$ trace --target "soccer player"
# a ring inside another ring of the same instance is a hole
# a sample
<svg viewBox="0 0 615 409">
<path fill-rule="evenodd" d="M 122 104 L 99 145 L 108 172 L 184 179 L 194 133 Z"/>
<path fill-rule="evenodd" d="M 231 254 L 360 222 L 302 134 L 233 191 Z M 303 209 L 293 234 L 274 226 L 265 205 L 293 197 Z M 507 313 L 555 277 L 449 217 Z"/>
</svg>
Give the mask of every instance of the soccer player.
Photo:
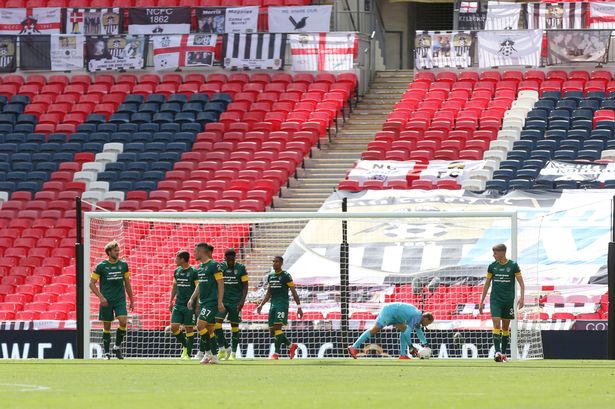
<svg viewBox="0 0 615 409">
<path fill-rule="evenodd" d="M 240 314 L 245 302 L 248 291 L 248 275 L 244 265 L 236 262 L 236 253 L 234 249 L 228 249 L 225 253 L 225 261 L 219 264 L 219 269 L 223 272 L 224 286 L 224 295 L 223 302 L 225 311 L 217 313 L 216 318 L 215 331 L 219 349 L 218 358 L 236 360 L 236 352 L 239 341 L 239 324 L 241 320 Z M 231 326 L 231 345 L 230 347 L 222 329 L 222 324 L 227 315 Z"/>
<path fill-rule="evenodd" d="M 223 276 L 218 264 L 212 257 L 214 246 L 204 242 L 200 242 L 196 244 L 194 252 L 195 259 L 202 262 L 198 269 L 198 283 L 187 305 L 188 309 L 192 309 L 196 304 L 197 297 L 199 301 L 200 311 L 197 326 L 200 335 L 199 352 L 196 357 L 203 364 L 215 364 L 219 361 L 217 356 L 218 348 L 215 336 L 215 319 L 217 312 L 224 312 L 223 300 L 224 294 L 224 285 Z"/>
<path fill-rule="evenodd" d="M 187 307 L 187 304 L 198 284 L 198 278 L 197 271 L 189 263 L 190 255 L 188 251 L 182 250 L 177 253 L 175 260 L 177 267 L 174 272 L 174 278 L 170 296 L 169 306 L 171 313 L 171 331 L 183 347 L 181 359 L 185 360 L 189 360 L 193 348 L 194 334 L 193 330 L 195 323 L 195 311 Z M 181 330 L 181 325 L 183 325 L 186 333 Z"/>
<path fill-rule="evenodd" d="M 395 327 L 400 333 L 400 355 L 399 359 L 411 359 L 408 355 L 408 348 L 411 347 L 411 335 L 415 331 L 422 347 L 427 347 L 428 343 L 422 328 L 431 324 L 434 320 L 433 314 L 429 312 L 421 313 L 414 305 L 405 303 L 391 303 L 382 308 L 377 318 L 374 326 L 370 329 L 365 330 L 362 334 L 348 349 L 351 356 L 356 359 L 361 345 L 379 332 L 385 327 L 391 325 Z"/>
<path fill-rule="evenodd" d="M 298 308 L 297 313 L 299 318 L 303 318 L 303 312 L 300 306 L 300 300 L 290 274 L 282 269 L 283 263 L 283 257 L 277 255 L 273 260 L 273 271 L 267 276 L 268 288 L 265 296 L 257 308 L 257 313 L 260 314 L 263 306 L 271 299 L 271 305 L 268 316 L 268 324 L 271 334 L 274 338 L 275 351 L 270 359 L 278 360 L 282 344 L 286 345 L 289 349 L 289 355 L 290 359 L 294 358 L 297 348 L 297 344 L 290 342 L 283 332 L 282 327 L 287 325 L 289 302 L 288 292 L 290 291 Z"/>
<path fill-rule="evenodd" d="M 124 359 L 120 348 L 127 331 L 127 316 L 126 293 L 130 300 L 130 311 L 134 310 L 134 299 L 130 281 L 130 272 L 126 262 L 119 259 L 120 247 L 118 241 L 110 241 L 104 248 L 108 258 L 100 262 L 92 273 L 89 286 L 92 292 L 100 299 L 99 314 L 99 320 L 103 322 L 103 346 L 105 357 L 111 359 L 110 349 L 111 337 L 111 325 L 115 316 L 118 320 L 119 326 L 116 332 L 116 337 L 113 352 L 118 359 Z M 100 279 L 100 291 L 96 284 Z"/>
<path fill-rule="evenodd" d="M 518 301 L 518 309 L 523 308 L 525 288 L 524 283 L 519 266 L 515 261 L 507 259 L 506 254 L 507 247 L 503 244 L 497 244 L 492 248 L 495 261 L 489 265 L 486 279 L 479 307 L 479 313 L 482 314 L 484 307 L 484 301 L 491 284 L 493 283 L 490 300 L 490 306 L 493 325 L 493 342 L 495 349 L 495 354 L 494 358 L 496 362 L 508 361 L 506 355 L 510 340 L 510 320 L 514 319 L 515 279 L 519 283 L 520 289 L 520 297 Z"/>
</svg>

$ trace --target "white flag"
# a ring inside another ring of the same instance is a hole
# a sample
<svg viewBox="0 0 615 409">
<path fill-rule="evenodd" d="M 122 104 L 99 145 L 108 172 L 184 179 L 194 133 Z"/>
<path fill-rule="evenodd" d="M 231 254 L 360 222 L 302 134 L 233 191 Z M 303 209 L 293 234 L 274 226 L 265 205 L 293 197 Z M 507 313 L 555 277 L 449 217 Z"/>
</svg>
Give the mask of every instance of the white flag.
<svg viewBox="0 0 615 409">
<path fill-rule="evenodd" d="M 506 30 L 505 31 L 477 32 L 478 46 L 479 67 L 484 68 L 498 66 L 508 66 L 512 65 L 529 66 L 535 67 L 540 65 L 542 38 L 542 30 L 520 30 L 516 31 Z"/>
<path fill-rule="evenodd" d="M 85 37 L 81 35 L 52 35 L 50 38 L 50 51 L 51 71 L 69 71 L 82 70 L 84 65 L 84 47 Z"/>
<path fill-rule="evenodd" d="M 296 34 L 290 35 L 290 41 L 292 60 L 292 71 L 338 71 L 351 70 L 353 66 L 356 47 L 355 42 L 356 37 L 354 32 L 335 32 L 333 33 L 307 34 Z"/>
<path fill-rule="evenodd" d="M 0 10 L 0 34 L 19 34 L 23 35 L 38 34 L 60 34 L 61 26 L 61 8 L 6 8 Z"/>
<path fill-rule="evenodd" d="M 593 2 L 589 4 L 590 9 L 589 28 L 594 29 L 615 29 L 615 3 L 605 2 Z"/>
<path fill-rule="evenodd" d="M 329 32 L 332 8 L 330 4 L 320 6 L 308 6 L 286 7 L 269 7 L 268 14 L 269 32 L 282 33 L 286 33 L 309 32 L 313 33 L 318 32 Z"/>
<path fill-rule="evenodd" d="M 587 10 L 587 3 L 527 3 L 527 29 L 581 29 L 585 27 L 585 23 Z"/>
<path fill-rule="evenodd" d="M 169 70 L 173 70 L 179 67 L 200 67 L 213 65 L 217 35 L 213 34 L 205 34 L 185 35 L 171 35 L 153 36 L 154 54 L 154 63 L 156 71 Z"/>
<path fill-rule="evenodd" d="M 487 15 L 485 23 L 485 30 L 516 30 L 518 27 L 519 19 L 521 11 L 521 3 L 497 2 L 489 2 Z"/>
<path fill-rule="evenodd" d="M 252 6 L 248 7 L 225 8 L 225 19 L 224 24 L 225 26 L 224 33 L 253 33 L 257 32 L 259 6 Z"/>
</svg>

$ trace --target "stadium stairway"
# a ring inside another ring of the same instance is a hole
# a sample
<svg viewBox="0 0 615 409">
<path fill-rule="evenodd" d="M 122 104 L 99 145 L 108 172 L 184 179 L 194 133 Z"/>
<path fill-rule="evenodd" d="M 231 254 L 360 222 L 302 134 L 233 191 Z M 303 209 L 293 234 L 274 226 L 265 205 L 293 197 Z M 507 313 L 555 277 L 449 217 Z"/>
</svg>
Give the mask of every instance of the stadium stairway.
<svg viewBox="0 0 615 409">
<path fill-rule="evenodd" d="M 366 149 L 368 143 L 373 140 L 375 133 L 381 130 L 382 124 L 411 81 L 413 73 L 411 70 L 379 71 L 368 91 L 353 111 L 351 116 L 330 143 L 321 150 L 316 157 L 310 160 L 306 167 L 305 174 L 276 204 L 274 211 L 316 211 L 326 199 L 337 187 L 339 180 L 344 178 L 346 173 L 361 156 L 361 152 Z"/>
</svg>

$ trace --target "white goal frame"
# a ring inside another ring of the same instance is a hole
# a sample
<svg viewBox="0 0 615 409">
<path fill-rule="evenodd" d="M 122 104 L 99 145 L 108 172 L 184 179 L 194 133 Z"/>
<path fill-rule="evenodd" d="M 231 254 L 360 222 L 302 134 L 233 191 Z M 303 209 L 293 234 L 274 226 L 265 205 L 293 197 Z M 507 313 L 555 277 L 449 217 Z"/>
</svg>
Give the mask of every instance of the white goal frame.
<svg viewBox="0 0 615 409">
<path fill-rule="evenodd" d="M 290 221 L 294 219 L 311 220 L 320 219 L 339 220 L 362 219 L 387 219 L 454 218 L 493 218 L 510 219 L 511 230 L 509 255 L 511 259 L 516 260 L 517 256 L 518 215 L 516 211 L 459 211 L 451 212 L 429 211 L 419 212 L 376 212 L 372 213 L 362 212 L 338 212 L 334 213 L 322 212 L 217 212 L 213 213 L 201 212 L 83 212 L 83 296 L 84 304 L 82 310 L 84 327 L 82 332 L 83 336 L 82 342 L 85 359 L 92 359 L 92 354 L 90 340 L 91 325 L 90 320 L 90 291 L 89 287 L 91 270 L 90 259 L 90 232 L 92 219 L 144 220 L 157 221 L 184 220 L 192 222 L 209 219 L 243 221 L 247 222 L 251 220 Z M 515 318 L 511 323 L 511 340 L 510 347 L 512 360 L 519 360 L 518 347 L 518 322 Z M 515 313 L 517 313 L 517 300 L 520 293 L 516 290 Z"/>
</svg>

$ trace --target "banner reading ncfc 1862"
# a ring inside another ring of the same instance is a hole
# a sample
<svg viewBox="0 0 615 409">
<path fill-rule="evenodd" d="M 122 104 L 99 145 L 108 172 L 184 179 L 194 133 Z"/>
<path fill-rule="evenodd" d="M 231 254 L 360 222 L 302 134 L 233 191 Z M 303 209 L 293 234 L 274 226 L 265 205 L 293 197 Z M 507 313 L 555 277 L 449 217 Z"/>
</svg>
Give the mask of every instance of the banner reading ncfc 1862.
<svg viewBox="0 0 615 409">
<path fill-rule="evenodd" d="M 514 66 L 514 65 L 535 67 L 540 65 L 542 38 L 542 30 L 503 30 L 505 31 L 477 32 L 479 67 L 484 68 L 499 66 Z"/>
<path fill-rule="evenodd" d="M 159 7 L 155 8 L 129 8 L 129 17 L 128 30 L 129 34 L 189 34 L 191 26 L 191 7 L 174 7 L 164 8 Z"/>
<path fill-rule="evenodd" d="M 415 38 L 415 68 L 420 69 L 443 68 L 455 67 L 458 68 L 466 68 L 472 65 L 472 52 L 473 38 L 470 31 L 466 32 L 417 32 Z"/>
<path fill-rule="evenodd" d="M 564 64 L 575 62 L 593 62 L 606 63 L 608 56 L 611 30 L 559 31 L 552 30 L 547 32 L 547 52 L 549 65 Z"/>
</svg>

